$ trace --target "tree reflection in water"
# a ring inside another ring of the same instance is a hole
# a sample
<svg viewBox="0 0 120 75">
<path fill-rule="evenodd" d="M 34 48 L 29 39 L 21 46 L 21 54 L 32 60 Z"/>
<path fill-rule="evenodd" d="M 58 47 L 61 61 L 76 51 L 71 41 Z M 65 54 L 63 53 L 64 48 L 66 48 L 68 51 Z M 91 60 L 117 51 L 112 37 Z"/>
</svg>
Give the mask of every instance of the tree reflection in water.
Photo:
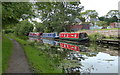
<svg viewBox="0 0 120 75">
<path fill-rule="evenodd" d="M 92 65 L 85 69 L 82 68 L 85 67 L 81 62 L 82 61 L 86 59 L 88 59 L 88 57 L 96 57 L 96 55 L 100 52 L 105 52 L 109 54 L 110 52 L 110 54 L 114 54 L 115 56 L 115 52 L 114 50 L 110 51 L 112 50 L 106 50 L 106 47 L 103 47 L 99 44 L 89 42 L 91 43 L 85 43 L 85 45 L 82 43 L 73 44 L 73 43 L 62 42 L 63 43 L 67 46 L 63 46 L 62 44 L 62 48 L 60 44 L 61 42 L 61 41 L 47 40 L 47 39 L 41 42 L 38 42 L 38 44 L 36 46 L 42 50 L 44 54 L 45 54 L 51 59 L 49 60 L 53 60 L 56 64 L 54 66 L 61 68 L 63 73 L 68 73 L 66 74 L 74 73 L 78 74 L 83 73 L 91 73 L 92 70 L 95 70 L 94 65 Z M 110 48 L 108 44 L 107 46 L 107 49 L 111 48 L 111 46 Z M 77 51 L 73 50 L 75 49 L 77 49 Z M 73 49 L 73 47 L 77 47 L 75 48 Z M 78 49 L 79 46 L 79 51 Z"/>
</svg>

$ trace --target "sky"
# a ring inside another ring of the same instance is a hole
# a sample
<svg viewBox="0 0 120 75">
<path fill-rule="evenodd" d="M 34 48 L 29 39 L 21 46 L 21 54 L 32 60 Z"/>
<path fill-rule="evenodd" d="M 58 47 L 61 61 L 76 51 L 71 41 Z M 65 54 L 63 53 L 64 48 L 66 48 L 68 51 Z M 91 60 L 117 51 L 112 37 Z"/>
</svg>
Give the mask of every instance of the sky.
<svg viewBox="0 0 120 75">
<path fill-rule="evenodd" d="M 106 15 L 108 11 L 109 12 L 111 10 L 118 10 L 118 3 L 120 0 L 80 0 L 82 6 L 83 4 L 84 8 L 84 12 L 86 10 L 96 10 L 97 13 L 98 11 L 98 16 L 100 17 Z"/>
</svg>

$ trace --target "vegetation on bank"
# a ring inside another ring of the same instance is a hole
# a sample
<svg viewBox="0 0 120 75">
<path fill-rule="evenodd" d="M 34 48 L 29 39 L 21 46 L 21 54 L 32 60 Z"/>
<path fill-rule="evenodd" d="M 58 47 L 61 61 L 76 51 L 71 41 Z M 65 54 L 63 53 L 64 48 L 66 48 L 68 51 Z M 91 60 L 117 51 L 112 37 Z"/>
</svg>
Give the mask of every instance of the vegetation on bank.
<svg viewBox="0 0 120 75">
<path fill-rule="evenodd" d="M 19 42 L 22 46 L 25 52 L 27 57 L 32 70 L 34 73 L 62 73 L 62 72 L 56 65 L 55 67 L 56 63 L 49 58 L 48 55 L 41 50 L 35 47 L 34 44 L 36 42 L 31 43 L 26 40 L 23 40 L 14 36 L 10 36 Z"/>
<path fill-rule="evenodd" d="M 2 43 L 1 32 L 0 34 L 0 75 L 1 75 L 2 71 Z"/>
<path fill-rule="evenodd" d="M 93 29 L 96 30 L 116 30 L 120 29 L 120 28 L 112 28 L 108 29 Z M 86 31 L 84 28 L 83 30 L 80 30 L 76 32 Z M 90 30 L 89 29 L 89 31 L 90 31 Z"/>
<path fill-rule="evenodd" d="M 98 33 L 93 33 L 95 34 L 92 34 L 88 36 L 90 40 L 91 41 L 95 42 L 97 40 L 104 38 L 105 36 Z"/>
<path fill-rule="evenodd" d="M 3 35 L 2 42 L 2 72 L 6 72 L 5 71 L 8 67 L 8 65 L 9 59 L 12 53 L 13 45 L 12 41 L 4 36 Z"/>
<path fill-rule="evenodd" d="M 112 36 L 106 36 L 102 34 L 98 33 L 93 33 L 95 34 L 88 35 L 88 36 L 90 40 L 91 41 L 96 42 L 94 41 L 106 39 L 113 40 L 119 40 L 119 38 L 115 36 L 110 35 Z"/>
</svg>

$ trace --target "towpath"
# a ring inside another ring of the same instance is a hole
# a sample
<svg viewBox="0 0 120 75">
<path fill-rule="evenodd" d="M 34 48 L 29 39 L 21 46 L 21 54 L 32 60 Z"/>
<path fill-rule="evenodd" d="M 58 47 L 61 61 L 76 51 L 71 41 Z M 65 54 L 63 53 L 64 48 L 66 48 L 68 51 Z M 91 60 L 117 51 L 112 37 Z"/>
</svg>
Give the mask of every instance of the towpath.
<svg viewBox="0 0 120 75">
<path fill-rule="evenodd" d="M 10 56 L 9 66 L 6 72 L 7 73 L 31 73 L 29 65 L 24 52 L 23 48 L 21 46 L 16 40 L 9 38 L 9 39 L 13 41 L 13 50 L 11 58 Z"/>
</svg>

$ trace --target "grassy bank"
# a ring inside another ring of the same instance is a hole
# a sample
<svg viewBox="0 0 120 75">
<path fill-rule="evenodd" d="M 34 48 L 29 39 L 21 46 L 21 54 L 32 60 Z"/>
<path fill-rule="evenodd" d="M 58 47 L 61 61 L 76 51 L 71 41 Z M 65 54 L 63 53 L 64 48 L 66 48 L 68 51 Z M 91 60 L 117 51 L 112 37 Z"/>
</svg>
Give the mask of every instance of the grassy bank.
<svg viewBox="0 0 120 75">
<path fill-rule="evenodd" d="M 2 71 L 2 38 L 1 37 L 2 37 L 0 33 L 0 74 L 1 75 Z"/>
<path fill-rule="evenodd" d="M 12 53 L 13 45 L 12 41 L 4 36 L 3 35 L 2 42 L 2 71 L 5 72 L 5 71 L 8 67 L 8 63 L 11 55 Z"/>
<path fill-rule="evenodd" d="M 51 60 L 50 59 L 47 55 L 47 54 L 44 53 L 39 49 L 31 45 L 29 45 L 28 41 L 20 39 L 21 38 L 13 37 L 12 35 L 12 39 L 13 38 L 19 42 L 22 46 L 25 51 L 27 57 L 30 65 L 34 73 L 61 73 L 61 70 L 57 67 L 55 66 L 55 62 Z"/>
<path fill-rule="evenodd" d="M 104 38 L 102 37 L 106 37 L 104 35 L 97 33 L 93 33 L 95 34 L 92 34 L 88 36 L 90 40 L 91 41 L 96 42 L 94 41 Z"/>
</svg>

